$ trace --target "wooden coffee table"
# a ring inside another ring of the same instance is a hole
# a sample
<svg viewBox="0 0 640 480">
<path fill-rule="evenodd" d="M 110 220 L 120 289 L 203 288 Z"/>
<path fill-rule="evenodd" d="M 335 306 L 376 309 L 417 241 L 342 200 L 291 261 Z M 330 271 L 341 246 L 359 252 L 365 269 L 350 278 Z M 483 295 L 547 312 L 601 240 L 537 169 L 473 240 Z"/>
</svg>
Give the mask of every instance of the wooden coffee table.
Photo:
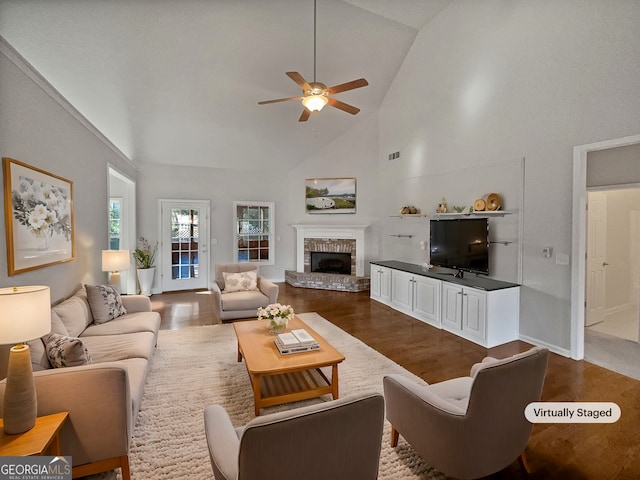
<svg viewBox="0 0 640 480">
<path fill-rule="evenodd" d="M 275 337 L 268 332 L 267 322 L 263 320 L 233 322 L 238 342 L 238 362 L 244 358 L 253 389 L 255 405 L 255 414 L 259 417 L 261 408 L 313 398 L 330 393 L 336 400 L 339 394 L 338 385 L 338 365 L 346 358 L 316 332 L 297 317 L 290 321 L 287 330 L 303 328 L 320 344 L 319 350 L 308 352 L 281 355 L 274 343 Z M 330 380 L 320 368 L 332 367 Z"/>
</svg>

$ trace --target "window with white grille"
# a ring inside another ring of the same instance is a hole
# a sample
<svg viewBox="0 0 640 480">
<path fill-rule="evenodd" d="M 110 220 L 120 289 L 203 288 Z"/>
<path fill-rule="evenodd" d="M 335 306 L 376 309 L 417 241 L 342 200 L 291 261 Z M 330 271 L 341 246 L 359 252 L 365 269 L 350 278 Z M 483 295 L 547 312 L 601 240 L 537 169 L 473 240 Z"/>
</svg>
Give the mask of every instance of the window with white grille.
<svg viewBox="0 0 640 480">
<path fill-rule="evenodd" d="M 274 202 L 244 202 L 236 201 L 234 205 L 234 257 L 237 262 L 254 262 L 269 265 L 274 264 L 274 258 L 275 244 L 274 239 L 275 223 L 274 218 L 275 206 Z"/>
</svg>

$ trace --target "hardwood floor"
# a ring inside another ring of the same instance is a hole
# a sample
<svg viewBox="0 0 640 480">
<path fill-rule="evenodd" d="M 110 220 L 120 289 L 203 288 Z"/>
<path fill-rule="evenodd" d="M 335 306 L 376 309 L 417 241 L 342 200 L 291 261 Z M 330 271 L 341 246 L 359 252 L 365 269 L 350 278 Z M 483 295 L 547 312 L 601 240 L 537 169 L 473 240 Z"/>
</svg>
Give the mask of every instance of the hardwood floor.
<svg viewBox="0 0 640 480">
<path fill-rule="evenodd" d="M 542 397 L 543 401 L 605 401 L 618 403 L 622 411 L 621 419 L 614 424 L 535 424 L 526 452 L 531 479 L 604 479 L 628 480 L 640 478 L 640 382 L 584 361 L 579 362 L 551 353 Z M 278 302 L 291 305 L 298 313 L 314 311 L 426 381 L 432 383 L 468 374 L 471 365 L 488 355 L 500 358 L 528 349 L 528 344 L 517 341 L 488 350 L 449 333 L 432 327 L 369 299 L 368 292 L 352 293 L 297 288 L 281 283 Z M 153 308 L 162 314 L 162 330 L 219 323 L 214 317 L 209 292 L 202 291 L 161 294 L 151 297 Z M 494 477 L 514 479 L 525 478 L 517 462 Z"/>
</svg>

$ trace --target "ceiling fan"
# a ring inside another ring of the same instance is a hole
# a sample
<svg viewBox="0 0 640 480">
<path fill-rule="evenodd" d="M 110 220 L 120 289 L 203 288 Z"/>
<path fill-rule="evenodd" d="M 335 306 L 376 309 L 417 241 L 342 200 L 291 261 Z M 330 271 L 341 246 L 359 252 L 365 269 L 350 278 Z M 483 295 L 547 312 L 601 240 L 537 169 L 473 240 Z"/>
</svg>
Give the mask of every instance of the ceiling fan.
<svg viewBox="0 0 640 480">
<path fill-rule="evenodd" d="M 329 87 L 322 83 L 316 81 L 316 0 L 314 0 L 314 81 L 309 83 L 304 78 L 299 72 L 286 72 L 286 75 L 302 88 L 302 95 L 298 96 L 258 102 L 259 105 L 275 103 L 293 100 L 301 100 L 304 108 L 299 120 L 301 122 L 307 121 L 311 114 L 318 112 L 327 104 L 353 115 L 358 113 L 360 109 L 340 101 L 332 97 L 332 95 L 368 85 L 367 79 L 362 78 L 345 83 Z"/>
</svg>

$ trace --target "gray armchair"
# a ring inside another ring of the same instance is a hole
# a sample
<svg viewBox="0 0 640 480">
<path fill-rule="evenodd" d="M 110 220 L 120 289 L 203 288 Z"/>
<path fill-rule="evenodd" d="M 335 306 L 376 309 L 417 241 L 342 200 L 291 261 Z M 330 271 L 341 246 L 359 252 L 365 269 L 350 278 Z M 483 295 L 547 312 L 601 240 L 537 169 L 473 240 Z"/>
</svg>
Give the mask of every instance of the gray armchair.
<svg viewBox="0 0 640 480">
<path fill-rule="evenodd" d="M 384 418 L 384 398 L 379 392 L 355 395 L 319 404 L 255 418 L 242 428 L 235 430 L 225 410 L 219 404 L 206 407 L 204 414 L 206 436 L 215 480 L 262 480 L 268 478 L 282 480 L 355 480 L 372 480 L 377 479 Z"/>
<path fill-rule="evenodd" d="M 257 280 L 257 290 L 248 290 L 229 292 L 225 292 L 225 284 L 224 273 L 237 273 L 255 271 L 258 273 L 258 266 L 251 263 L 230 263 L 228 264 L 218 264 L 215 268 L 216 273 L 215 280 L 211 286 L 214 312 L 220 320 L 227 320 L 257 317 L 257 309 L 277 302 L 279 287 L 275 284 L 258 275 Z"/>
<path fill-rule="evenodd" d="M 500 360 L 489 357 L 472 367 L 469 377 L 462 377 L 426 386 L 422 386 L 397 375 L 386 376 L 383 380 L 386 404 L 386 417 L 392 425 L 391 446 L 397 446 L 399 433 L 426 462 L 446 475 L 463 479 L 483 477 L 502 470 L 518 458 L 524 467 L 522 454 L 530 436 L 532 424 L 527 421 L 524 414 L 525 407 L 531 402 L 540 400 L 547 365 L 548 349 L 534 347 L 528 351 Z"/>
</svg>

